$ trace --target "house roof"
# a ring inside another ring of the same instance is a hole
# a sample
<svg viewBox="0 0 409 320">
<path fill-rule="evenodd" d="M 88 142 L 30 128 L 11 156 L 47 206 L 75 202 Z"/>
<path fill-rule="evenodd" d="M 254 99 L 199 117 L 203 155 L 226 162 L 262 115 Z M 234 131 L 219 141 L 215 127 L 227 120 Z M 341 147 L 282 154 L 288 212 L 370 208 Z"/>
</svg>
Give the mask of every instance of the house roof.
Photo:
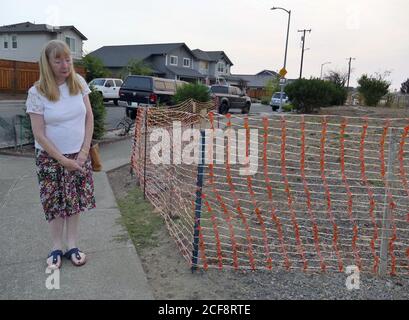
<svg viewBox="0 0 409 320">
<path fill-rule="evenodd" d="M 224 51 L 205 51 L 198 49 L 196 49 L 192 51 L 196 57 L 197 59 L 207 61 L 216 62 L 222 59 L 224 59 L 231 65 L 233 65 L 232 61 L 231 61 L 225 53 Z"/>
<path fill-rule="evenodd" d="M 126 66 L 131 59 L 135 59 L 144 60 L 153 55 L 163 55 L 168 53 L 180 47 L 183 47 L 190 53 L 194 56 L 193 52 L 189 49 L 185 43 L 167 43 L 165 44 L 154 44 L 132 45 L 109 46 L 105 46 L 98 49 L 90 53 L 93 56 L 100 58 L 106 67 L 122 67 Z"/>
<path fill-rule="evenodd" d="M 78 34 L 82 40 L 88 40 L 81 32 L 72 25 L 64 26 L 53 26 L 45 24 L 35 24 L 28 22 L 23 22 L 23 23 L 1 26 L 0 29 L 0 33 L 54 33 L 58 33 L 68 29 L 72 30 Z"/>
<path fill-rule="evenodd" d="M 270 70 L 265 70 L 267 69 L 263 70 L 255 75 L 257 75 L 257 76 L 261 75 L 272 76 L 278 76 L 278 73 L 274 71 Z"/>
<path fill-rule="evenodd" d="M 213 61 L 207 53 L 208 52 L 203 51 L 199 49 L 194 49 L 196 50 L 192 50 L 193 53 L 198 60 L 211 61 Z"/>
<path fill-rule="evenodd" d="M 177 67 L 171 66 L 166 66 L 167 69 L 176 75 L 185 77 L 189 78 L 193 78 L 195 79 L 200 78 L 204 78 L 206 77 L 194 69 Z"/>
</svg>

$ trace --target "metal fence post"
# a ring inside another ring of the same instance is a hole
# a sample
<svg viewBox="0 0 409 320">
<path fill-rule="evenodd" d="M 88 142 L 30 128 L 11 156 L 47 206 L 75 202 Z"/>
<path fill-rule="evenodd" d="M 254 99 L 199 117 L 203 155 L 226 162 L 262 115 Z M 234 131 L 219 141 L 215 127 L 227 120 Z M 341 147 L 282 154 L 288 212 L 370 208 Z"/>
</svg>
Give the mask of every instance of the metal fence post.
<svg viewBox="0 0 409 320">
<path fill-rule="evenodd" d="M 192 264 L 192 268 L 191 266 L 192 273 L 197 269 L 199 246 L 199 232 L 201 215 L 202 203 L 202 196 L 203 180 L 205 161 L 205 131 L 203 128 L 200 132 L 201 136 L 199 147 L 200 152 L 198 168 L 197 175 L 197 185 L 195 205 L 195 213 L 194 236 L 193 241 Z"/>
<path fill-rule="evenodd" d="M 390 192 L 391 182 L 394 178 L 393 165 L 396 158 L 396 154 L 398 141 L 398 135 L 397 128 L 390 128 L 389 147 L 388 153 L 387 174 L 387 186 L 385 186 L 384 209 L 382 223 L 381 243 L 380 252 L 380 264 L 378 274 L 382 276 L 386 275 L 388 267 L 388 242 L 390 238 L 391 230 L 391 224 L 392 208 L 390 208 L 387 197 L 389 192 Z"/>
</svg>

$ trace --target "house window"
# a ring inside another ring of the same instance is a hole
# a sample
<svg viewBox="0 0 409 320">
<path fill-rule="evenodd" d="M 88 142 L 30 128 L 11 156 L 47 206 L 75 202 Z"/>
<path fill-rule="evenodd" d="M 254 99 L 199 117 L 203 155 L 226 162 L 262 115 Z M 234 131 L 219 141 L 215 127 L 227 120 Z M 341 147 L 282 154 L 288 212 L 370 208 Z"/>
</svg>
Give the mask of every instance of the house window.
<svg viewBox="0 0 409 320">
<path fill-rule="evenodd" d="M 172 65 L 177 66 L 178 64 L 178 57 L 176 56 L 170 56 L 170 65 Z"/>
<path fill-rule="evenodd" d="M 207 71 L 209 67 L 209 66 L 208 62 L 204 61 L 201 61 L 199 64 L 200 67 L 198 67 L 202 70 L 203 70 Z"/>
<path fill-rule="evenodd" d="M 190 68 L 191 60 L 187 58 L 184 58 L 183 61 L 183 66 L 189 68 Z"/>
<path fill-rule="evenodd" d="M 224 73 L 225 67 L 224 63 L 220 62 L 219 61 L 217 69 L 219 73 Z"/>
<path fill-rule="evenodd" d="M 18 36 L 14 35 L 10 38 L 12 38 L 12 47 L 13 49 L 17 49 L 17 37 Z"/>
<path fill-rule="evenodd" d="M 67 44 L 72 52 L 75 52 L 75 39 L 70 37 L 66 37 L 65 39 Z"/>
<path fill-rule="evenodd" d="M 5 35 L 4 38 L 4 42 L 3 47 L 4 49 L 8 49 L 9 47 L 9 40 L 7 35 Z"/>
</svg>

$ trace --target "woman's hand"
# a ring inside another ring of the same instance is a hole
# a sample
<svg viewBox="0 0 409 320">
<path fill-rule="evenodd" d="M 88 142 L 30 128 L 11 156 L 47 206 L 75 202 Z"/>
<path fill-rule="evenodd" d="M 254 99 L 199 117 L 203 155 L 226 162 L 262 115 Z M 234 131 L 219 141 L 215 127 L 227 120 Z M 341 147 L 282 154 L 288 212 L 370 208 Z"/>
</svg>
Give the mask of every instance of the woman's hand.
<svg viewBox="0 0 409 320">
<path fill-rule="evenodd" d="M 60 162 L 69 172 L 75 171 L 80 170 L 78 171 L 84 172 L 84 169 L 81 167 L 77 161 L 78 160 L 74 160 L 67 158 L 66 158 Z"/>
<path fill-rule="evenodd" d="M 76 158 L 76 162 L 82 167 L 83 167 L 88 157 L 88 153 L 84 152 L 86 151 L 81 150 L 78 154 Z"/>
</svg>

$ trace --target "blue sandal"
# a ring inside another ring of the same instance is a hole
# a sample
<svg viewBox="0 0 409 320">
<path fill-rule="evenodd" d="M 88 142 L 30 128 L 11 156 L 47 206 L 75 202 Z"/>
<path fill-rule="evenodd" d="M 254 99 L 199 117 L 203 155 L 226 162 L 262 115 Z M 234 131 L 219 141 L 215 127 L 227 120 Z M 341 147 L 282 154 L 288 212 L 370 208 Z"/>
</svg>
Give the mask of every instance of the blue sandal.
<svg viewBox="0 0 409 320">
<path fill-rule="evenodd" d="M 55 268 L 59 269 L 61 266 L 62 262 L 63 252 L 60 250 L 54 250 L 48 255 L 47 259 L 51 257 L 53 258 L 52 263 L 53 264 L 47 266 L 50 268 Z M 58 257 L 60 257 L 60 263 L 58 266 Z"/>
<path fill-rule="evenodd" d="M 64 257 L 70 260 L 71 260 L 72 264 L 76 266 L 81 266 L 85 264 L 86 262 L 86 258 L 84 258 L 84 261 L 79 263 L 75 262 L 72 258 L 72 256 L 74 253 L 77 260 L 81 260 L 81 257 L 79 253 L 84 253 L 77 248 L 72 248 L 64 254 Z"/>
</svg>

